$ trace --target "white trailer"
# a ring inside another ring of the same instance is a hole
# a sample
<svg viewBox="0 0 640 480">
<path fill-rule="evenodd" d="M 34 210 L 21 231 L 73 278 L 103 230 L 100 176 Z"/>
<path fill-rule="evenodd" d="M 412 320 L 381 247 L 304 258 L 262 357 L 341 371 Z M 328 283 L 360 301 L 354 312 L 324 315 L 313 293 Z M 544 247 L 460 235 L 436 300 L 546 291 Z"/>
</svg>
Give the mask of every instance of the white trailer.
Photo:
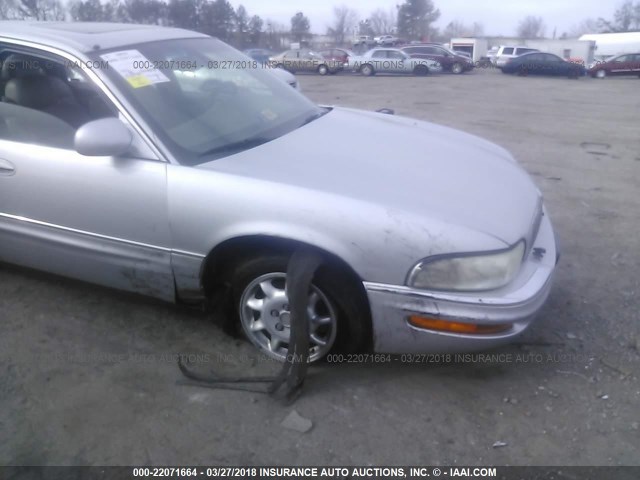
<svg viewBox="0 0 640 480">
<path fill-rule="evenodd" d="M 486 55 L 488 48 L 488 42 L 486 38 L 452 38 L 447 46 L 455 51 L 462 51 L 470 55 L 474 62 L 479 61 L 482 57 Z"/>
<path fill-rule="evenodd" d="M 596 59 L 601 60 L 607 57 L 627 53 L 640 53 L 640 32 L 626 32 L 622 33 L 590 34 L 582 35 L 579 40 L 588 40 L 595 41 L 596 46 L 595 55 Z"/>
<path fill-rule="evenodd" d="M 528 39 L 523 42 L 528 47 L 535 48 L 543 52 L 552 53 L 566 60 L 588 64 L 592 62 L 595 58 L 596 52 L 596 46 L 595 42 L 590 40 L 560 39 Z"/>
</svg>

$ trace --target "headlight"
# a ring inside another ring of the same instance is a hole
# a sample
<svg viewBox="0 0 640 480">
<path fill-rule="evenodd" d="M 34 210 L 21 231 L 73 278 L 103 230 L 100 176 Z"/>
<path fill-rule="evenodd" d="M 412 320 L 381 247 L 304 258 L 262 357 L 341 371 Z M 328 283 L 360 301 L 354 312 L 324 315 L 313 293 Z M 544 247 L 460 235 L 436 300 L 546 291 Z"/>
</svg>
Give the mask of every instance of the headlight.
<svg viewBox="0 0 640 480">
<path fill-rule="evenodd" d="M 480 255 L 463 255 L 455 257 L 442 257 L 424 260 L 415 266 L 409 274 L 408 285 L 415 288 L 445 290 L 468 291 L 489 290 L 501 287 L 509 283 L 518 273 L 523 257 L 525 245 L 523 240 L 511 249 L 502 252 Z"/>
</svg>

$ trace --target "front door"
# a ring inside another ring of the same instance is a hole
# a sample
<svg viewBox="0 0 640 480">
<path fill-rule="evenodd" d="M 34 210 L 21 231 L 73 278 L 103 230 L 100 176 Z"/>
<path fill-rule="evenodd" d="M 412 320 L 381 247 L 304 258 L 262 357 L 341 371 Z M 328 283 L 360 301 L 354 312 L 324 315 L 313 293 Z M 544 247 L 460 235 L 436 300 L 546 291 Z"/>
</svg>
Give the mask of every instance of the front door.
<svg viewBox="0 0 640 480">
<path fill-rule="evenodd" d="M 170 239 L 167 209 L 166 164 L 156 159 L 128 155 L 121 158 L 83 156 L 74 150 L 74 134 L 81 125 L 98 117 L 118 114 L 113 105 L 96 105 L 96 95 L 90 99 L 93 104 L 84 104 L 72 79 L 65 75 L 64 63 L 35 50 L 12 53 L 10 45 L 0 44 L 0 58 L 5 62 L 22 62 L 22 68 L 14 68 L 16 75 L 4 84 L 4 102 L 0 102 L 0 260 L 125 290 L 129 290 L 169 300 L 173 299 L 174 288 L 170 262 Z"/>
</svg>

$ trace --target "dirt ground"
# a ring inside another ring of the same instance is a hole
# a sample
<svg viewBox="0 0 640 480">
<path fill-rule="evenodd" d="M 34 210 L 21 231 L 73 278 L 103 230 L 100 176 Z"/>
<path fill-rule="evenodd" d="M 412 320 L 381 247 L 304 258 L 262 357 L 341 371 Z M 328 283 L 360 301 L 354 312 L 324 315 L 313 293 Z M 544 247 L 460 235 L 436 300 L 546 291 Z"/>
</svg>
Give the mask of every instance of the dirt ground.
<svg viewBox="0 0 640 480">
<path fill-rule="evenodd" d="M 78 465 L 159 464 L 331 464 L 640 465 L 640 315 L 640 81 L 637 77 L 600 80 L 506 76 L 494 71 L 477 71 L 463 76 L 443 75 L 424 78 L 299 75 L 304 93 L 317 102 L 367 109 L 394 108 L 395 113 L 451 126 L 487 138 L 507 148 L 528 170 L 543 193 L 563 250 L 553 292 L 538 322 L 514 345 L 489 352 L 501 358 L 477 357 L 451 364 L 328 364 L 312 367 L 302 397 L 291 407 L 260 394 L 198 388 L 182 385 L 174 354 L 189 353 L 218 371 L 252 373 L 275 370 L 275 365 L 256 360 L 254 350 L 244 342 L 230 339 L 200 312 L 5 265 L 0 270 L 0 464 Z M 280 425 L 293 409 L 314 424 L 303 434 Z"/>
</svg>

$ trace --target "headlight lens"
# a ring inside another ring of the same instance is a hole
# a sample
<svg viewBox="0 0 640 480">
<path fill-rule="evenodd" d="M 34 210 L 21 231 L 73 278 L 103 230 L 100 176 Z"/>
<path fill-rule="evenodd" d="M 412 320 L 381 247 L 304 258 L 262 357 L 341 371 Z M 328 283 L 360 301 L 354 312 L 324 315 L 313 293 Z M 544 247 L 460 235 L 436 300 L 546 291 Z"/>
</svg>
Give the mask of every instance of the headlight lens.
<svg viewBox="0 0 640 480">
<path fill-rule="evenodd" d="M 409 276 L 408 285 L 415 288 L 445 290 L 466 291 L 472 291 L 489 290 L 501 287 L 509 283 L 518 273 L 524 254 L 525 245 L 523 240 L 510 249 L 502 252 L 482 255 L 467 255 L 455 257 L 449 257 L 431 260 L 427 259 L 421 262 L 413 268 Z"/>
</svg>

